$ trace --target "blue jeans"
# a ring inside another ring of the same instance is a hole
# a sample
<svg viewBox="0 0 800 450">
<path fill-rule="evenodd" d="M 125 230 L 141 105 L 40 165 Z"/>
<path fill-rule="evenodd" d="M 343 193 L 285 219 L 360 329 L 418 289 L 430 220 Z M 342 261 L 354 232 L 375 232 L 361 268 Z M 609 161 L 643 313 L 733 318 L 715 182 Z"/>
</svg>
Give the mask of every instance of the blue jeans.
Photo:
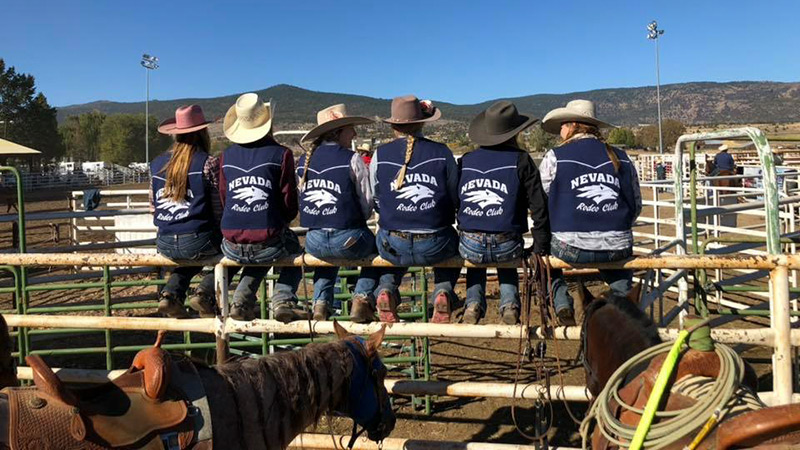
<svg viewBox="0 0 800 450">
<path fill-rule="evenodd" d="M 620 250 L 604 250 L 594 251 L 577 248 L 554 238 L 551 244 L 551 254 L 556 257 L 568 263 L 601 263 L 617 261 L 630 257 L 633 253 L 631 248 Z M 600 276 L 610 287 L 613 293 L 619 296 L 626 296 L 632 289 L 632 283 L 633 271 L 621 269 L 600 269 Z M 567 285 L 561 270 L 553 270 L 551 274 L 554 308 L 558 311 L 566 307 L 572 308 L 573 300 L 568 293 Z"/>
<path fill-rule="evenodd" d="M 306 252 L 320 259 L 360 259 L 377 254 L 374 236 L 370 229 L 366 228 L 330 230 L 318 229 L 310 230 L 306 237 Z M 339 267 L 317 267 L 314 271 L 314 288 L 313 303 L 325 303 L 332 310 L 334 299 L 334 288 Z M 364 267 L 356 284 L 354 294 L 361 294 L 366 295 L 370 302 L 374 304 L 373 290 L 377 282 L 378 273 L 376 269 L 371 267 Z"/>
<path fill-rule="evenodd" d="M 215 231 L 200 232 L 176 235 L 158 235 L 156 242 L 158 252 L 169 259 L 176 261 L 196 261 L 206 259 L 218 255 L 221 236 Z M 203 266 L 187 266 L 174 268 L 164 287 L 163 292 L 169 293 L 177 300 L 183 302 L 186 297 L 186 293 L 190 285 L 191 279 L 203 270 Z M 197 289 L 209 295 L 214 295 L 214 275 L 213 271 L 203 277 Z"/>
<path fill-rule="evenodd" d="M 422 266 L 429 266 L 448 259 L 456 255 L 458 251 L 458 236 L 452 227 L 448 227 L 429 234 L 417 235 L 402 233 L 402 235 L 382 229 L 378 231 L 376 240 L 379 254 L 384 259 L 399 267 L 385 268 L 381 273 L 378 287 L 378 291 L 386 289 L 393 291 L 399 299 L 399 287 L 406 272 L 411 265 Z M 441 292 L 445 292 L 454 303 L 457 299 L 454 289 L 460 274 L 460 268 L 434 268 L 434 285 L 433 300 Z"/>
<path fill-rule="evenodd" d="M 485 264 L 506 262 L 520 258 L 523 251 L 523 240 L 521 235 L 517 233 L 502 233 L 462 232 L 460 238 L 459 253 L 464 259 L 477 264 Z M 519 280 L 516 268 L 498 268 L 497 273 L 500 286 L 500 313 L 507 307 L 520 307 L 519 290 Z M 467 287 L 465 306 L 478 304 L 481 312 L 481 316 L 485 315 L 487 307 L 485 294 L 486 282 L 486 268 L 469 268 L 466 275 Z"/>
<path fill-rule="evenodd" d="M 243 264 L 268 264 L 286 256 L 300 254 L 303 250 L 295 233 L 287 228 L 280 237 L 270 242 L 253 244 L 236 244 L 226 240 L 222 240 L 222 251 L 226 257 Z M 247 266 L 242 269 L 241 277 L 233 296 L 232 303 L 250 305 L 255 304 L 257 289 L 270 268 L 263 266 Z M 302 277 L 302 269 L 298 267 L 283 267 L 274 288 L 273 297 L 270 299 L 273 309 L 282 304 L 294 305 L 296 301 L 295 293 Z"/>
</svg>

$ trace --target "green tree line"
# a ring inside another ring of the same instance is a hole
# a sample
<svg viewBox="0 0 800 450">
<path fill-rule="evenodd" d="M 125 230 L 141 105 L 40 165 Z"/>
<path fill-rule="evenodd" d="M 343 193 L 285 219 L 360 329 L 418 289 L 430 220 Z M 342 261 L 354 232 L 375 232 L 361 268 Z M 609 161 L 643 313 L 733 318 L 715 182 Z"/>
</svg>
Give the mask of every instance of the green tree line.
<svg viewBox="0 0 800 450">
<path fill-rule="evenodd" d="M 65 154 L 77 160 L 88 161 L 95 161 L 100 160 L 125 165 L 134 162 L 145 162 L 145 114 L 116 114 L 110 116 L 94 111 L 76 116 L 71 116 L 58 128 L 65 147 Z M 171 138 L 157 132 L 158 119 L 150 115 L 148 123 L 150 155 L 151 159 L 167 149 L 171 143 Z"/>
<path fill-rule="evenodd" d="M 64 151 L 63 144 L 59 135 L 56 113 L 56 109 L 48 104 L 46 97 L 41 93 L 36 92 L 34 76 L 17 72 L 13 66 L 7 67 L 4 60 L 0 58 L 0 123 L 0 137 L 40 151 L 45 158 L 56 158 L 62 156 Z"/>
</svg>

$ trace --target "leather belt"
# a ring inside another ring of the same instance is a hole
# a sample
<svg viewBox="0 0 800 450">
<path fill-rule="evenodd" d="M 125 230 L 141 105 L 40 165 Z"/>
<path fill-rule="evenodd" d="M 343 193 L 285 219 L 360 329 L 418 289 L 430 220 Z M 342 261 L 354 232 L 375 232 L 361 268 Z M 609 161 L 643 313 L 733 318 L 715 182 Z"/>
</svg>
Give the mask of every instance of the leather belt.
<svg viewBox="0 0 800 450">
<path fill-rule="evenodd" d="M 392 236 L 410 240 L 415 239 L 433 238 L 439 233 L 413 233 L 398 231 L 388 231 L 388 235 Z"/>
</svg>

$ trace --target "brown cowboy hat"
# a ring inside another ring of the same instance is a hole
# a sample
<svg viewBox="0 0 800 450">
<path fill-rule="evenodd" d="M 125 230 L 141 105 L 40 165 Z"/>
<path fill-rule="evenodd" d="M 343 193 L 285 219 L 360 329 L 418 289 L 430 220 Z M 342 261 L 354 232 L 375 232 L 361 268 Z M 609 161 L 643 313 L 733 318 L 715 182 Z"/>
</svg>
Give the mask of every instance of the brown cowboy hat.
<svg viewBox="0 0 800 450">
<path fill-rule="evenodd" d="M 301 141 L 311 141 L 331 131 L 348 126 L 362 125 L 372 123 L 373 120 L 365 117 L 355 116 L 348 116 L 345 104 L 337 104 L 324 109 L 317 113 L 317 121 L 318 125 L 303 136 Z"/>
<path fill-rule="evenodd" d="M 383 122 L 391 124 L 408 124 L 430 122 L 437 120 L 441 117 L 441 110 L 433 105 L 432 101 L 426 100 L 420 101 L 415 95 L 408 95 L 394 98 L 391 105 L 391 117 L 386 119 L 382 119 Z"/>
<path fill-rule="evenodd" d="M 472 121 L 469 128 L 468 133 L 470 140 L 478 145 L 487 146 L 497 145 L 507 141 L 539 120 L 537 118 L 519 114 L 515 105 L 511 101 L 502 100 L 494 103 L 488 108 L 476 116 Z"/>
<path fill-rule="evenodd" d="M 211 122 L 206 120 L 202 108 L 198 105 L 194 104 L 177 108 L 174 118 L 167 119 L 161 122 L 158 127 L 158 131 L 163 134 L 173 135 L 190 133 L 208 127 Z"/>
</svg>

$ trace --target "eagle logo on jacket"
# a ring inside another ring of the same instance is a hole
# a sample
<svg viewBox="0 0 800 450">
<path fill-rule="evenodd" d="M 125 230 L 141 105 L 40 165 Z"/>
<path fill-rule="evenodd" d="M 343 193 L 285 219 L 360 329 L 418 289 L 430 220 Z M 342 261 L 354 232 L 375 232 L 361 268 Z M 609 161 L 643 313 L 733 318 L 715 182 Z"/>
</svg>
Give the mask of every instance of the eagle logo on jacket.
<svg viewBox="0 0 800 450">
<path fill-rule="evenodd" d="M 426 186 L 419 184 L 410 184 L 396 191 L 398 194 L 396 198 L 405 200 L 407 199 L 411 200 L 415 204 L 424 199 L 431 198 L 434 196 L 434 191 Z"/>
<path fill-rule="evenodd" d="M 314 204 L 318 208 L 322 206 L 327 204 L 334 205 L 337 201 L 337 197 L 332 194 L 328 191 L 324 189 L 316 189 L 314 190 L 306 191 L 303 200 Z"/>
<path fill-rule="evenodd" d="M 618 197 L 618 193 L 609 187 L 603 184 L 596 184 L 577 188 L 581 193 L 576 196 L 579 198 L 585 198 L 593 200 L 597 205 L 607 200 L 616 200 Z"/>
<path fill-rule="evenodd" d="M 243 200 L 247 205 L 251 205 L 257 201 L 268 200 L 268 194 L 263 190 L 257 187 L 253 186 L 247 186 L 239 188 L 232 191 L 233 195 L 232 200 Z"/>
<path fill-rule="evenodd" d="M 482 208 L 492 205 L 500 205 L 505 201 L 502 197 L 490 189 L 484 189 L 480 190 L 475 190 L 465 193 L 464 201 L 478 204 Z"/>
</svg>

